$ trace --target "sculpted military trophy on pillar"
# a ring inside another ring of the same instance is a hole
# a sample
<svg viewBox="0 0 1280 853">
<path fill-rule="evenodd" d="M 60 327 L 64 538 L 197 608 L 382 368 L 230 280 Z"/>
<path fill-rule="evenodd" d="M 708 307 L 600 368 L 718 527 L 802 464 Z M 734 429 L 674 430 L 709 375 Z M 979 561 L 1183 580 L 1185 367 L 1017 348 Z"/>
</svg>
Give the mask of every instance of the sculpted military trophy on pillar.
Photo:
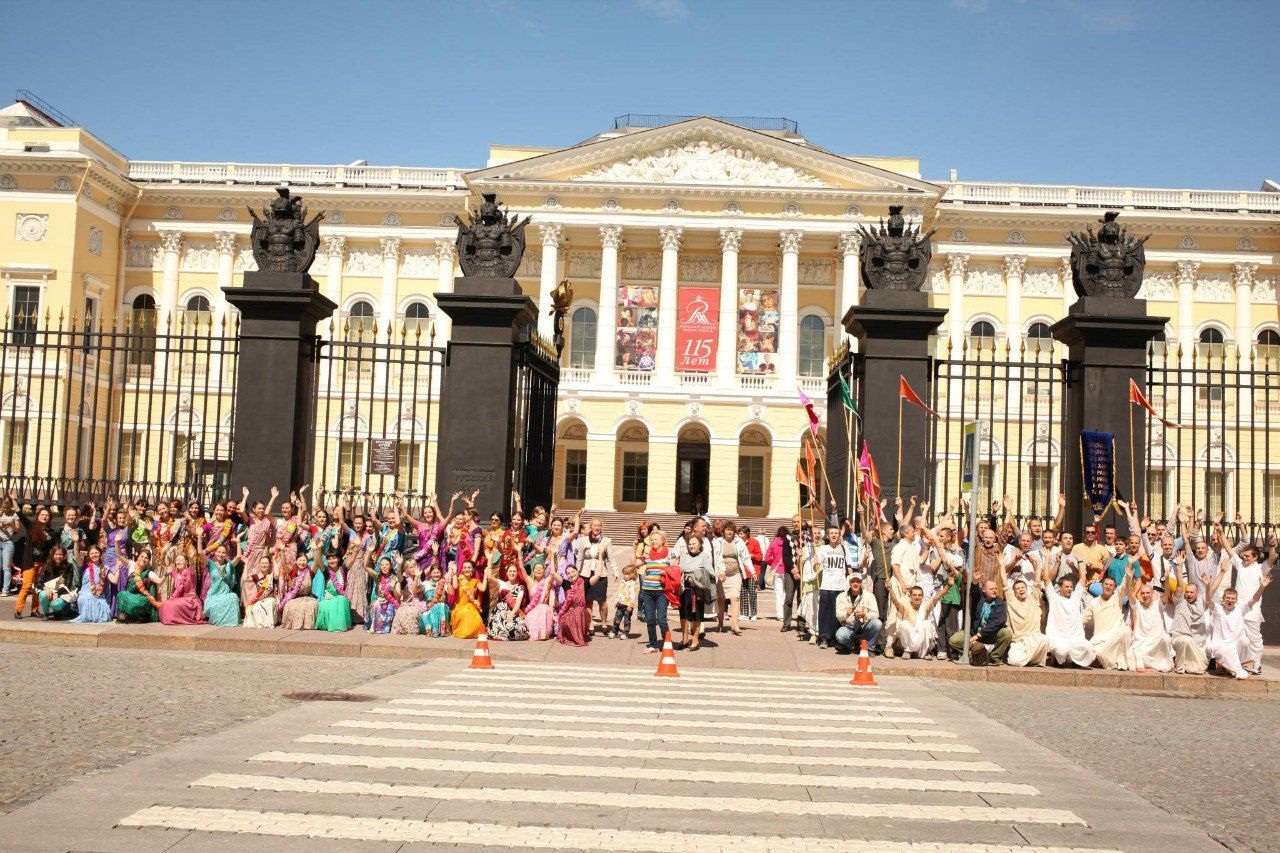
<svg viewBox="0 0 1280 853">
<path fill-rule="evenodd" d="M 879 227 L 859 229 L 863 238 L 860 250 L 860 266 L 863 283 L 870 290 L 884 290 L 906 292 L 919 292 L 928 273 L 932 252 L 930 239 L 936 229 L 922 234 L 919 229 L 907 225 L 902 214 L 902 206 L 890 206 L 888 223 L 881 220 Z"/>
<path fill-rule="evenodd" d="M 253 221 L 251 236 L 252 252 L 259 271 L 270 272 L 307 273 L 313 262 L 319 245 L 319 222 L 326 216 L 323 211 L 306 221 L 307 210 L 300 197 L 292 196 L 288 187 L 279 187 L 276 191 L 279 196 L 267 206 L 263 206 L 261 219 L 251 206 L 248 211 Z"/>
</svg>

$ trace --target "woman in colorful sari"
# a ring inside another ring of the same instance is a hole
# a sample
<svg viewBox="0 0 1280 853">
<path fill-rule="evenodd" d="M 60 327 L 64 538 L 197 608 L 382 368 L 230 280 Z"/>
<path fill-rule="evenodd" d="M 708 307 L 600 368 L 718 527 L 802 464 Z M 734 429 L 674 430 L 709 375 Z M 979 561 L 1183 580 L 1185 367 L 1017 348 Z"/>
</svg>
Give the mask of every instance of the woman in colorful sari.
<svg viewBox="0 0 1280 853">
<path fill-rule="evenodd" d="M 197 594 L 203 599 L 207 592 L 209 581 L 205 567 L 209 559 L 204 553 L 204 544 L 208 533 L 207 524 L 201 505 L 198 501 L 190 501 L 181 520 L 178 537 L 182 554 L 186 557 L 188 565 L 191 569 Z"/>
<path fill-rule="evenodd" d="M 392 558 L 384 555 L 378 561 L 377 575 L 373 583 L 373 601 L 370 612 L 371 616 L 369 631 L 373 633 L 390 633 L 392 622 L 401 597 L 400 585 L 394 569 Z"/>
<path fill-rule="evenodd" d="M 173 585 L 173 593 L 159 606 L 159 618 L 162 623 L 168 625 L 192 625 L 205 623 L 202 605 L 195 584 L 195 580 L 185 554 L 178 553 L 169 572 Z"/>
<path fill-rule="evenodd" d="M 75 615 L 75 590 L 78 586 L 78 571 L 75 564 L 70 561 L 67 550 L 63 545 L 56 545 L 51 549 L 48 560 L 38 579 L 39 591 L 37 595 L 40 609 L 46 620 L 69 618 Z"/>
<path fill-rule="evenodd" d="M 490 612 L 487 627 L 487 634 L 491 639 L 511 641 L 521 641 L 529 639 L 530 633 L 524 620 L 524 610 L 528 597 L 526 586 L 517 564 L 508 566 L 495 575 L 496 582 L 493 592 L 493 602 Z M 536 568 L 542 570 L 543 566 L 540 562 Z"/>
<path fill-rule="evenodd" d="M 325 558 L 326 571 L 318 576 L 325 577 L 325 584 L 319 603 L 315 625 L 316 629 L 333 632 L 348 631 L 352 626 L 351 607 L 344 595 L 345 582 L 340 561 L 336 553 L 329 553 Z"/>
<path fill-rule="evenodd" d="M 108 584 L 107 573 L 101 559 L 101 555 L 95 546 L 89 550 L 84 568 L 81 574 L 81 584 L 77 600 L 78 616 L 72 621 L 80 623 L 106 623 L 112 620 L 111 609 L 105 597 L 105 591 Z"/>
<path fill-rule="evenodd" d="M 300 540 L 300 524 L 295 505 L 292 501 L 285 501 L 281 507 L 281 517 L 275 520 L 272 548 L 275 564 L 279 567 L 288 567 L 296 565 L 299 552 Z"/>
<path fill-rule="evenodd" d="M 282 599 L 280 611 L 281 627 L 292 630 L 311 630 L 315 628 L 319 603 L 312 591 L 313 574 L 305 553 L 294 557 L 292 574 L 288 575 L 291 582 L 289 590 Z"/>
<path fill-rule="evenodd" d="M 434 637 L 442 637 L 448 634 L 450 611 L 448 602 L 449 586 L 439 565 L 431 567 L 423 586 L 423 597 L 426 603 L 425 609 L 419 618 L 419 625 L 422 633 Z"/>
<path fill-rule="evenodd" d="M 410 556 L 404 560 L 401 567 L 401 598 L 392 620 L 391 633 L 401 635 L 415 635 L 420 633 L 420 618 L 426 610 L 426 602 L 421 573 L 416 560 Z"/>
<path fill-rule="evenodd" d="M 242 553 L 243 558 L 241 583 L 240 587 L 242 600 L 247 604 L 247 600 L 250 584 L 245 583 L 244 573 L 258 570 L 262 556 L 269 556 L 273 529 L 273 523 L 270 513 L 278 494 L 278 488 L 272 487 L 270 491 L 270 501 L 265 505 L 260 501 L 250 504 L 248 488 L 242 490 L 243 499 L 241 503 L 242 507 L 251 507 L 250 519 L 245 532 L 246 541 Z"/>
<path fill-rule="evenodd" d="M 473 639 L 483 632 L 485 628 L 480 609 L 481 598 L 487 588 L 488 580 L 487 574 L 479 578 L 476 577 L 476 567 L 474 562 L 469 561 L 462 563 L 459 574 L 453 576 L 450 585 L 455 601 L 450 614 L 452 634 L 457 639 Z"/>
<path fill-rule="evenodd" d="M 346 585 L 344 593 L 351 607 L 353 624 L 363 627 L 368 623 L 370 598 L 370 562 L 374 545 L 372 537 L 352 536 L 344 561 Z"/>
<path fill-rule="evenodd" d="M 414 556 L 422 570 L 424 578 L 428 576 L 433 565 L 441 565 L 444 531 L 454 517 L 453 508 L 461 493 L 455 493 L 451 499 L 447 517 L 442 520 L 440 510 L 435 501 L 435 495 L 431 496 L 423 510 L 423 516 L 421 520 L 414 518 L 402 505 L 401 512 L 405 520 L 413 526 L 417 534 L 418 546 Z"/>
<path fill-rule="evenodd" d="M 229 555 L 238 553 L 233 545 L 234 539 L 235 525 L 228 516 L 225 502 L 220 502 L 214 505 L 212 517 L 205 525 L 205 533 L 203 543 L 203 556 L 206 561 L 216 560 L 217 551 L 219 547 L 226 546 Z M 229 587 L 234 590 L 238 588 L 239 577 L 235 577 Z M 208 591 L 206 583 L 205 593 L 207 598 Z"/>
<path fill-rule="evenodd" d="M 269 557 L 264 554 L 259 557 L 257 565 L 242 575 L 242 584 L 247 590 L 241 589 L 246 601 L 245 610 L 244 627 L 253 628 L 274 628 L 277 614 L 276 579 L 271 567 Z"/>
<path fill-rule="evenodd" d="M 585 583 L 581 577 L 577 566 L 568 566 L 567 577 L 563 584 L 564 588 L 564 601 L 558 613 L 558 640 L 564 644 L 578 646 L 586 646 L 590 638 L 591 615 L 587 609 Z"/>
<path fill-rule="evenodd" d="M 157 585 L 159 578 L 152 566 L 152 553 L 149 549 L 139 552 L 134 562 L 122 559 L 117 564 L 117 570 L 126 574 L 125 588 L 117 595 L 117 621 L 131 623 L 146 623 L 158 621 L 160 602 Z M 90 558 L 98 549 L 90 548 Z"/>
<path fill-rule="evenodd" d="M 558 584 L 553 571 L 548 571 L 547 565 L 536 565 L 533 569 L 533 573 L 528 606 L 524 619 L 530 640 L 548 640 L 554 636 L 555 626 L 555 610 L 550 604 L 556 600 L 555 588 Z"/>
<path fill-rule="evenodd" d="M 235 565 L 239 558 L 233 559 L 229 557 L 228 547 L 224 543 L 215 550 L 214 558 L 207 563 L 209 583 L 204 605 L 204 615 L 210 624 L 222 627 L 235 627 L 240 625 L 240 599 L 234 590 L 236 579 Z"/>
<path fill-rule="evenodd" d="M 105 535 L 106 545 L 102 553 L 102 565 L 107 572 L 118 575 L 117 568 L 119 561 L 127 557 L 127 544 L 129 536 L 129 510 L 124 507 L 116 508 L 114 501 L 108 501 L 106 505 L 107 522 Z M 106 597 L 114 613 L 116 596 L 124 587 L 113 584 L 106 591 Z"/>
</svg>

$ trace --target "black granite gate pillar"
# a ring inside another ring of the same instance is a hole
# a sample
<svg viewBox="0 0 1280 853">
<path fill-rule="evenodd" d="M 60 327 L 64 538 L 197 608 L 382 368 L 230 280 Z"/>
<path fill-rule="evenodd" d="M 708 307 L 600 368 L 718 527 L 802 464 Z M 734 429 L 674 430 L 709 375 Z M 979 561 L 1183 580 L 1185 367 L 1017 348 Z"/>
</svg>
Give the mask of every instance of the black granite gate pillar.
<svg viewBox="0 0 1280 853">
<path fill-rule="evenodd" d="M 522 293 L 514 278 L 463 276 L 455 279 L 454 292 L 437 294 L 438 306 L 452 319 L 452 329 L 440 397 L 437 454 L 437 491 L 443 503 L 455 490 L 468 494 L 479 489 L 476 505 L 482 516 L 509 511 L 513 479 L 516 428 L 516 348 L 519 331 L 537 317 L 535 303 Z"/>
<path fill-rule="evenodd" d="M 232 443 L 232 497 L 238 500 L 239 487 L 247 487 L 253 499 L 267 500 L 271 486 L 279 488 L 283 496 L 311 481 L 313 474 L 314 428 L 316 323 L 332 315 L 337 305 L 318 292 L 317 282 L 304 272 L 246 271 L 243 286 L 223 288 L 228 302 L 241 312 L 235 419 Z"/>
<path fill-rule="evenodd" d="M 1066 317 L 1053 325 L 1051 334 L 1068 348 L 1070 371 L 1065 399 L 1061 478 L 1062 490 L 1067 496 L 1064 529 L 1080 535 L 1083 520 L 1091 519 L 1091 509 L 1086 517 L 1079 437 L 1082 429 L 1115 434 L 1115 484 L 1126 499 L 1145 508 L 1146 416 L 1129 403 L 1129 379 L 1145 392 L 1148 347 L 1168 322 L 1168 318 L 1147 316 L 1146 300 L 1119 297 L 1087 296 L 1079 298 L 1071 307 Z M 1122 516 L 1115 519 L 1118 530 L 1127 532 L 1127 524 Z M 1131 446 L 1130 423 L 1133 429 Z"/>
<path fill-rule="evenodd" d="M 862 367 L 857 404 L 862 417 L 863 434 L 879 474 L 882 496 L 890 500 L 900 492 L 905 502 L 914 494 L 924 498 L 928 427 L 925 413 L 910 405 L 903 411 L 901 430 L 901 481 L 899 485 L 897 470 L 899 439 L 899 376 L 903 377 L 924 400 L 929 401 L 931 380 L 929 340 L 947 315 L 947 309 L 929 307 L 927 294 L 921 292 L 867 289 L 860 305 L 850 308 L 843 318 L 844 328 L 859 340 Z M 834 410 L 828 406 L 829 421 Z"/>
</svg>

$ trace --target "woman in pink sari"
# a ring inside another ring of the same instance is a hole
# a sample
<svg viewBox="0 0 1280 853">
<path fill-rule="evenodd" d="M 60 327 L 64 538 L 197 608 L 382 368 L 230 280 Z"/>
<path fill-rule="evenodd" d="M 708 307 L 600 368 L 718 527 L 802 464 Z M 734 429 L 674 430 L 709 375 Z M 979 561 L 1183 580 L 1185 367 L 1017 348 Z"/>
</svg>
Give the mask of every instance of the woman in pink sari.
<svg viewBox="0 0 1280 853">
<path fill-rule="evenodd" d="M 589 642 L 591 617 L 587 607 L 584 580 L 580 577 L 577 565 L 572 565 L 567 568 L 567 577 L 564 583 L 564 602 L 561 606 L 558 614 L 559 630 L 559 643 L 584 647 Z"/>
<path fill-rule="evenodd" d="M 274 531 L 273 552 L 273 561 L 278 566 L 294 566 L 297 561 L 301 536 L 301 526 L 296 513 L 296 505 L 291 501 L 285 501 L 281 507 L 282 516 L 275 521 Z"/>
<path fill-rule="evenodd" d="M 185 555 L 180 553 L 174 558 L 173 565 L 169 571 L 173 585 L 172 595 L 159 606 L 159 620 L 165 625 L 188 625 L 205 624 L 202 605 L 191 569 Z"/>
<path fill-rule="evenodd" d="M 260 501 L 248 504 L 249 493 L 247 488 L 242 490 L 242 506 L 251 507 L 251 516 L 246 531 L 246 542 L 243 561 L 240 588 L 242 603 L 248 604 L 249 591 L 253 586 L 245 581 L 251 568 L 257 568 L 262 557 L 269 556 L 273 527 L 270 512 L 279 493 L 276 487 L 270 489 L 270 502 L 265 505 Z"/>
<path fill-rule="evenodd" d="M 555 611 L 552 606 L 556 598 L 553 586 L 556 580 L 553 572 L 549 572 L 545 563 L 539 563 L 534 566 L 527 611 L 524 618 L 530 640 L 550 640 L 555 634 Z"/>
</svg>

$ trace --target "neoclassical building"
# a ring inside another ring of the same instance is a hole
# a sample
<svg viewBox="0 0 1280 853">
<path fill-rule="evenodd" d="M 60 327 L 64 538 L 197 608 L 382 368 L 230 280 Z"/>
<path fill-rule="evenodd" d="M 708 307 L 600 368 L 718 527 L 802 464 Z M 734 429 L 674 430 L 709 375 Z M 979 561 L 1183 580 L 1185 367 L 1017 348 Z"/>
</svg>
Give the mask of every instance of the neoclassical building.
<svg viewBox="0 0 1280 853">
<path fill-rule="evenodd" d="M 314 210 L 327 209 L 323 245 L 311 273 L 341 312 L 331 334 L 405 324 L 427 329 L 438 346 L 448 339 L 450 326 L 433 301 L 457 275 L 452 217 L 476 206 L 480 193 L 496 193 L 511 211 L 533 216 L 519 282 L 540 307 L 539 331 L 550 337 L 550 291 L 564 278 L 573 287 L 561 381 L 556 496 L 563 507 L 658 513 L 702 509 L 721 516 L 776 517 L 792 513 L 797 501 L 795 470 L 807 427 L 796 388 L 825 405 L 826 359 L 847 340 L 839 319 L 860 298 L 859 229 L 901 204 L 910 220 L 935 230 L 930 301 L 950 311 L 938 338 L 939 354 L 977 340 L 1011 353 L 1052 346 L 1047 328 L 1072 305 L 1065 235 L 1095 222 L 1105 209 L 1120 209 L 1125 226 L 1151 235 L 1144 298 L 1169 321 L 1164 343 L 1174 359 L 1195 360 L 1199 345 L 1225 347 L 1249 360 L 1280 346 L 1276 285 L 1280 277 L 1280 187 L 1268 180 L 1259 191 L 1013 184 L 922 177 L 917 158 L 838 154 L 805 138 L 790 120 L 622 116 L 600 135 L 558 149 L 492 145 L 482 166 L 466 168 L 133 161 L 32 98 L 0 112 L 0 220 L 0 294 L 10 315 L 69 312 L 96 318 L 139 311 L 220 318 L 229 311 L 223 292 L 252 267 L 246 205 L 260 206 L 275 185 L 289 185 Z M 338 479 L 362 480 L 368 451 L 355 440 L 336 447 Z M 1280 479 L 1256 453 L 1249 460 L 1280 507 Z M 0 458 L 11 458 L 21 429 L 0 424 Z M 131 446 L 121 437 L 104 457 L 119 466 Z M 1005 447 L 1004 464 L 1018 470 L 1024 448 Z M 435 424 L 423 423 L 428 449 Z"/>
</svg>

